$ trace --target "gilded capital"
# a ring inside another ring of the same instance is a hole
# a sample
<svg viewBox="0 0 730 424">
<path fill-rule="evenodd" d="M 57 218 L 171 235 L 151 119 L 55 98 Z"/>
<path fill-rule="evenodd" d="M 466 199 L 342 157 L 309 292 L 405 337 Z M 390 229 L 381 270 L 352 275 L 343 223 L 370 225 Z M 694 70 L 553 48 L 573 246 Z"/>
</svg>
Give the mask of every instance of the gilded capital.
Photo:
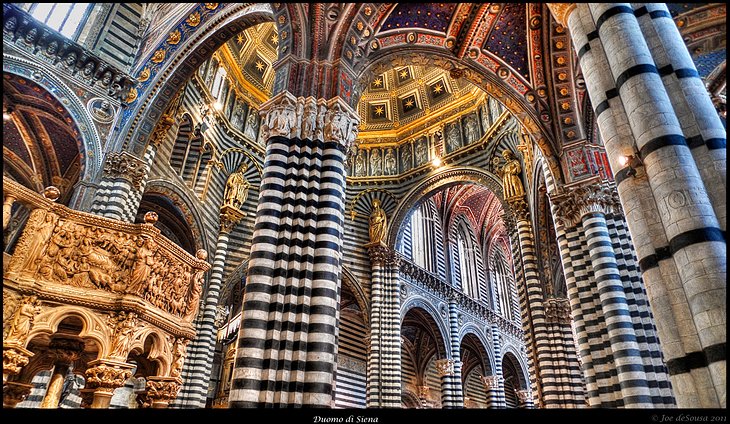
<svg viewBox="0 0 730 424">
<path fill-rule="evenodd" d="M 516 197 L 507 198 L 506 201 L 510 208 L 515 221 L 525 221 L 529 222 L 529 206 L 524 196 L 518 196 Z"/>
<path fill-rule="evenodd" d="M 576 8 L 576 3 L 547 3 L 548 7 L 556 21 L 565 27 L 567 26 L 568 19 L 570 15 Z"/>
<path fill-rule="evenodd" d="M 153 146 L 159 146 L 165 139 L 168 131 L 172 126 L 176 122 L 170 112 L 162 115 L 155 128 L 150 139 Z"/>
<path fill-rule="evenodd" d="M 225 205 L 221 208 L 220 217 L 220 231 L 227 234 L 231 232 L 244 216 L 243 212 L 239 209 L 235 207 L 229 205 Z"/>
</svg>

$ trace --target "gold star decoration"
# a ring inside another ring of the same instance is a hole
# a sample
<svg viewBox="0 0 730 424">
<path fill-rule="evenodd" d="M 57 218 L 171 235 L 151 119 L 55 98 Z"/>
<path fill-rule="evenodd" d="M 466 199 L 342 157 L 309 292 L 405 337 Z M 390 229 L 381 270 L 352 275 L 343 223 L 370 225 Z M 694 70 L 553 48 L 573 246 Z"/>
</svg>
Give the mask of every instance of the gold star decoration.
<svg viewBox="0 0 730 424">
<path fill-rule="evenodd" d="M 380 87 L 382 85 L 382 81 L 381 78 L 377 77 L 373 82 L 373 85 L 376 87 Z"/>
<path fill-rule="evenodd" d="M 404 106 L 407 108 L 412 108 L 414 105 L 414 100 L 409 98 L 409 99 L 405 101 Z"/>
<path fill-rule="evenodd" d="M 236 40 L 238 44 L 243 44 L 244 38 L 243 34 L 238 34 Z"/>
<path fill-rule="evenodd" d="M 272 34 L 271 38 L 271 42 L 275 45 L 278 45 L 279 39 L 278 34 Z"/>
<path fill-rule="evenodd" d="M 255 64 L 256 69 L 260 72 L 263 72 L 265 68 L 265 67 L 264 63 L 259 60 L 257 60 Z"/>
<path fill-rule="evenodd" d="M 405 69 L 400 72 L 400 77 L 402 78 L 406 78 L 408 77 L 408 73 L 407 69 Z"/>
<path fill-rule="evenodd" d="M 433 90 L 434 94 L 440 94 L 443 90 L 443 86 L 439 83 L 433 87 Z"/>
<path fill-rule="evenodd" d="M 380 116 L 384 114 L 384 108 L 381 106 L 377 106 L 374 111 L 377 116 Z"/>
</svg>

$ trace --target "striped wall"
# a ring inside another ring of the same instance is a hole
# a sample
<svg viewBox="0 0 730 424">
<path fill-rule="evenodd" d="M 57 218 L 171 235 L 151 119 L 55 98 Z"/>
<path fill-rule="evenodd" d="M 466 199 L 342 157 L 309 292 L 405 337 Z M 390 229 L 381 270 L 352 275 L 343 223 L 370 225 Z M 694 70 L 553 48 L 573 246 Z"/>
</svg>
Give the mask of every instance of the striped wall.
<svg viewBox="0 0 730 424">
<path fill-rule="evenodd" d="M 88 23 L 102 27 L 93 45 L 92 49 L 103 59 L 129 73 L 139 47 L 140 35 L 138 31 L 143 11 L 143 3 L 119 3 L 113 5 L 110 10 L 104 17 L 102 22 L 93 21 Z"/>
<path fill-rule="evenodd" d="M 367 357 L 365 340 L 368 330 L 361 317 L 351 312 L 341 312 L 340 317 L 338 344 L 338 355 L 337 372 L 335 380 L 334 399 L 336 408 L 366 408 L 366 367 Z"/>
</svg>

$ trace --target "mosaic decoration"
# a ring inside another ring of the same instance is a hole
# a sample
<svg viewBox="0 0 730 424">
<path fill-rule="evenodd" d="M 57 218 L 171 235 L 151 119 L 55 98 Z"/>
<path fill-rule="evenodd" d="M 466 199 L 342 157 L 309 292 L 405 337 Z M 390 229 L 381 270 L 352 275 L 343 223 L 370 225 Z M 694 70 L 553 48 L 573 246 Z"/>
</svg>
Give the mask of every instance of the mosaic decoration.
<svg viewBox="0 0 730 424">
<path fill-rule="evenodd" d="M 726 51 L 724 49 L 702 54 L 694 58 L 695 65 L 699 74 L 702 78 L 706 78 L 710 73 L 726 60 Z"/>
<path fill-rule="evenodd" d="M 527 58 L 526 19 L 525 5 L 508 3 L 505 6 L 496 22 L 483 47 L 502 59 L 515 70 L 528 80 L 529 78 L 529 72 Z"/>
<path fill-rule="evenodd" d="M 406 28 L 418 28 L 438 31 L 445 33 L 447 29 L 452 16 L 457 5 L 456 3 L 400 3 L 390 12 L 381 29 L 382 31 Z"/>
</svg>

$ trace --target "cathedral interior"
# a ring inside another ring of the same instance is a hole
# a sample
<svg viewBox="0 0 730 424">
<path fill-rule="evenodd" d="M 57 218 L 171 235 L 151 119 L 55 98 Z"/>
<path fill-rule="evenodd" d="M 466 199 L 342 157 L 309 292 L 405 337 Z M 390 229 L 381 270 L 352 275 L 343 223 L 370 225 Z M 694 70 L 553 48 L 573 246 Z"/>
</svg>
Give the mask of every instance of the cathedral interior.
<svg viewBox="0 0 730 424">
<path fill-rule="evenodd" d="M 336 408 L 486 409 L 581 408 L 726 408 L 726 4 L 713 3 L 3 3 L 3 408 L 129 409 Z"/>
</svg>

